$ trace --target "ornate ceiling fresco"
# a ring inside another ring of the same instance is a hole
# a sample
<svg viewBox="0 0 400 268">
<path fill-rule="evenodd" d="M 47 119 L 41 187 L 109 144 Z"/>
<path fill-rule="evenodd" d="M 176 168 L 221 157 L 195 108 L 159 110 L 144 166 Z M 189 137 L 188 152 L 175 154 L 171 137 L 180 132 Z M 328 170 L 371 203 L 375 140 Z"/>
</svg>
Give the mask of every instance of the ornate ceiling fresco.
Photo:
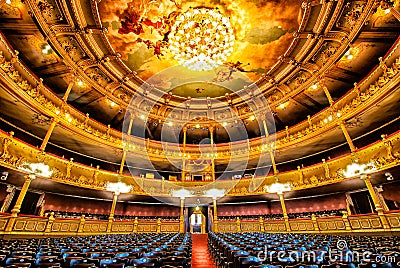
<svg viewBox="0 0 400 268">
<path fill-rule="evenodd" d="M 169 47 L 169 43 L 171 28 L 179 15 L 192 8 L 204 7 L 217 10 L 224 16 L 229 18 L 235 38 L 232 54 L 228 57 L 224 65 L 209 71 L 192 71 L 184 67 L 174 69 L 174 76 L 166 77 L 155 86 L 166 91 L 173 89 L 175 85 L 179 85 L 187 82 L 206 81 L 220 83 L 229 82 L 224 85 L 235 91 L 256 80 L 274 64 L 279 56 L 283 54 L 293 39 L 293 33 L 299 26 L 299 19 L 302 1 L 297 0 L 281 1 L 263 1 L 251 0 L 229 1 L 210 1 L 146 0 L 138 1 L 126 0 L 120 1 L 104 0 L 99 3 L 100 16 L 103 24 L 108 30 L 108 37 L 115 51 L 120 53 L 124 62 L 145 81 L 155 74 L 178 63 Z M 180 90 L 175 93 L 193 97 L 202 97 L 207 94 L 193 90 Z M 250 81 L 244 81 L 236 76 L 234 72 L 245 72 Z"/>
</svg>

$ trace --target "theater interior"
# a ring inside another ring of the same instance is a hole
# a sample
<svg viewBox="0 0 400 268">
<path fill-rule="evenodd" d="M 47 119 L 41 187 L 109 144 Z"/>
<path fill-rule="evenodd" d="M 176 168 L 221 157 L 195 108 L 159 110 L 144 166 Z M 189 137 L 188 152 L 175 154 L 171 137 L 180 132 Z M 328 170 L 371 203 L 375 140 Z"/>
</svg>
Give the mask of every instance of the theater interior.
<svg viewBox="0 0 400 268">
<path fill-rule="evenodd" d="M 400 268 L 400 121 L 400 0 L 103 0 L 0 0 L 0 267 L 52 267 L 311 268 Z"/>
</svg>

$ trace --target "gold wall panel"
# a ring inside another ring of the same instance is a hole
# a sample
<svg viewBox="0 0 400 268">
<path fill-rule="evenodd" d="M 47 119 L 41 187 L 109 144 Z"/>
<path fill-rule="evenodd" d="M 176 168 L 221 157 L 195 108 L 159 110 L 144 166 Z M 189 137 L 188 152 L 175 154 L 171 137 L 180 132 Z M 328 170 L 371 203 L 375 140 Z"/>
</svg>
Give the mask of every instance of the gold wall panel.
<svg viewBox="0 0 400 268">
<path fill-rule="evenodd" d="M 387 214 L 386 217 L 391 228 L 400 228 L 400 213 L 389 213 L 391 214 Z"/>
<path fill-rule="evenodd" d="M 17 218 L 14 225 L 13 230 L 13 231 L 30 232 L 44 232 L 46 228 L 47 223 L 47 219 L 31 218 Z"/>
<path fill-rule="evenodd" d="M 71 220 L 55 219 L 51 227 L 51 231 L 54 232 L 77 232 L 79 227 L 80 221 L 78 220 Z"/>
<path fill-rule="evenodd" d="M 290 220 L 289 222 L 291 230 L 294 231 L 314 231 L 314 224 L 312 220 Z"/>
<path fill-rule="evenodd" d="M 139 223 L 138 226 L 138 232 L 145 232 L 143 233 L 155 232 L 153 233 L 157 232 L 157 225 L 158 227 L 157 223 Z"/>
<path fill-rule="evenodd" d="M 345 221 L 344 223 L 343 219 L 317 219 L 318 226 L 321 231 L 332 231 L 341 230 L 345 230 L 346 228 Z"/>
<path fill-rule="evenodd" d="M 286 226 L 283 220 L 281 221 L 283 222 L 272 222 L 270 223 L 267 221 L 264 222 L 264 228 L 265 232 L 285 232 L 286 230 Z"/>
<path fill-rule="evenodd" d="M 370 215 L 372 216 L 350 216 L 349 219 L 350 224 L 352 229 L 378 229 L 383 228 L 383 226 L 379 217 L 374 215 Z"/>
<path fill-rule="evenodd" d="M 175 233 L 179 232 L 179 222 L 177 223 L 166 223 L 161 225 L 161 232 L 164 233 Z"/>
<path fill-rule="evenodd" d="M 84 232 L 95 233 L 105 233 L 107 230 L 107 226 L 108 222 L 101 221 L 97 221 L 93 222 L 86 221 L 84 224 L 83 229 Z"/>
<path fill-rule="evenodd" d="M 111 229 L 112 232 L 133 232 L 134 227 L 134 223 L 132 222 L 113 222 Z"/>
<path fill-rule="evenodd" d="M 241 224 L 241 231 L 244 232 L 260 232 L 261 229 L 260 224 L 259 222 L 246 222 L 242 221 Z"/>
<path fill-rule="evenodd" d="M 237 224 L 236 222 L 225 222 L 221 221 L 219 222 L 218 223 L 218 231 L 221 232 L 236 232 L 238 231 Z"/>
</svg>

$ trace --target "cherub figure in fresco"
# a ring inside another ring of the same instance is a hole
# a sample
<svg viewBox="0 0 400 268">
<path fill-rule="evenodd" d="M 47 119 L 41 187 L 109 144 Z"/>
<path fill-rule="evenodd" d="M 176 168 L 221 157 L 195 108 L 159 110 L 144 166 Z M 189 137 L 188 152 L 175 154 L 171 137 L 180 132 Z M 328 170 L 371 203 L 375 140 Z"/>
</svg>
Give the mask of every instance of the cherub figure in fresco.
<svg viewBox="0 0 400 268">
<path fill-rule="evenodd" d="M 152 41 L 148 40 L 140 40 L 145 44 L 146 44 L 148 49 L 154 49 L 154 55 L 155 55 L 159 58 L 164 55 L 162 49 L 163 48 L 166 46 L 166 43 L 162 41 L 159 41 L 159 40 L 154 43 Z"/>
<path fill-rule="evenodd" d="M 245 70 L 242 62 L 238 61 L 236 63 L 230 62 L 226 63 L 225 66 L 221 66 L 221 67 L 216 69 L 216 77 L 211 81 L 216 82 L 222 82 L 229 81 L 233 79 L 232 74 L 233 76 L 233 73 L 238 71 L 245 72 Z"/>
<path fill-rule="evenodd" d="M 136 10 L 131 9 L 128 11 L 128 15 L 124 17 L 124 20 L 121 20 L 121 25 L 122 27 L 118 29 L 118 33 L 123 34 L 133 33 L 137 35 L 144 33 L 143 26 L 140 20 L 141 20 L 141 16 L 140 15 Z"/>
</svg>

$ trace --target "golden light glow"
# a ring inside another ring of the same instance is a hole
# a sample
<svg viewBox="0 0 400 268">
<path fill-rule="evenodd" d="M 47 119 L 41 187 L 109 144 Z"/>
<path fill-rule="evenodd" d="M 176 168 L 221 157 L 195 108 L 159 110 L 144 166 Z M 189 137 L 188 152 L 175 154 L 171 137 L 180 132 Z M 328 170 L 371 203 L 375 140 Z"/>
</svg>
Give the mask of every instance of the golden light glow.
<svg viewBox="0 0 400 268">
<path fill-rule="evenodd" d="M 209 189 L 205 192 L 205 196 L 208 197 L 215 199 L 220 198 L 224 196 L 225 196 L 226 193 L 224 189 L 223 189 L 211 188 L 213 189 Z"/>
<path fill-rule="evenodd" d="M 171 192 L 171 196 L 174 197 L 178 197 L 182 199 L 189 197 L 192 197 L 193 196 L 191 192 L 189 190 L 182 188 L 183 189 L 176 190 L 172 190 Z"/>
<path fill-rule="evenodd" d="M 46 43 L 47 44 L 43 44 L 42 47 L 42 53 L 46 55 L 48 55 L 52 53 L 53 51 L 50 45 Z"/>
<path fill-rule="evenodd" d="M 291 187 L 289 183 L 282 183 L 276 182 L 272 184 L 264 186 L 264 190 L 269 193 L 274 193 L 281 194 L 284 192 L 290 191 L 291 189 Z"/>
<path fill-rule="evenodd" d="M 314 83 L 311 87 L 310 85 L 310 89 L 315 90 L 318 88 L 318 84 L 316 83 L 315 85 Z"/>
<path fill-rule="evenodd" d="M 122 182 L 108 182 L 106 186 L 105 187 L 106 190 L 109 191 L 113 192 L 118 195 L 121 193 L 127 193 L 131 191 L 132 188 L 133 187 Z"/>
<path fill-rule="evenodd" d="M 368 174 L 375 172 L 377 169 L 374 163 L 375 162 L 372 162 L 364 164 L 360 164 L 356 162 L 355 162 L 345 167 L 347 168 L 343 171 L 343 175 L 347 178 L 358 177 L 362 178 Z"/>
<path fill-rule="evenodd" d="M 51 177 L 53 171 L 51 171 L 49 166 L 45 164 L 41 163 L 31 163 L 25 162 L 18 168 L 21 170 L 27 172 L 31 174 L 47 178 Z"/>
<path fill-rule="evenodd" d="M 358 55 L 359 51 L 357 48 L 350 48 L 343 56 L 341 59 L 342 60 L 348 61 L 352 60 Z"/>
<path fill-rule="evenodd" d="M 233 51 L 233 47 L 235 39 L 231 25 L 228 18 L 224 17 L 218 10 L 203 8 L 196 8 L 188 11 L 177 17 L 176 23 L 172 26 L 169 36 L 169 47 L 175 58 L 181 64 L 192 70 L 200 71 L 209 70 L 224 63 Z"/>
<path fill-rule="evenodd" d="M 85 85 L 85 83 L 80 79 L 79 78 L 76 82 L 76 84 L 80 87 L 86 86 Z"/>
<path fill-rule="evenodd" d="M 281 104 L 277 106 L 277 109 L 283 110 L 289 105 L 289 101 L 282 103 Z"/>
</svg>

